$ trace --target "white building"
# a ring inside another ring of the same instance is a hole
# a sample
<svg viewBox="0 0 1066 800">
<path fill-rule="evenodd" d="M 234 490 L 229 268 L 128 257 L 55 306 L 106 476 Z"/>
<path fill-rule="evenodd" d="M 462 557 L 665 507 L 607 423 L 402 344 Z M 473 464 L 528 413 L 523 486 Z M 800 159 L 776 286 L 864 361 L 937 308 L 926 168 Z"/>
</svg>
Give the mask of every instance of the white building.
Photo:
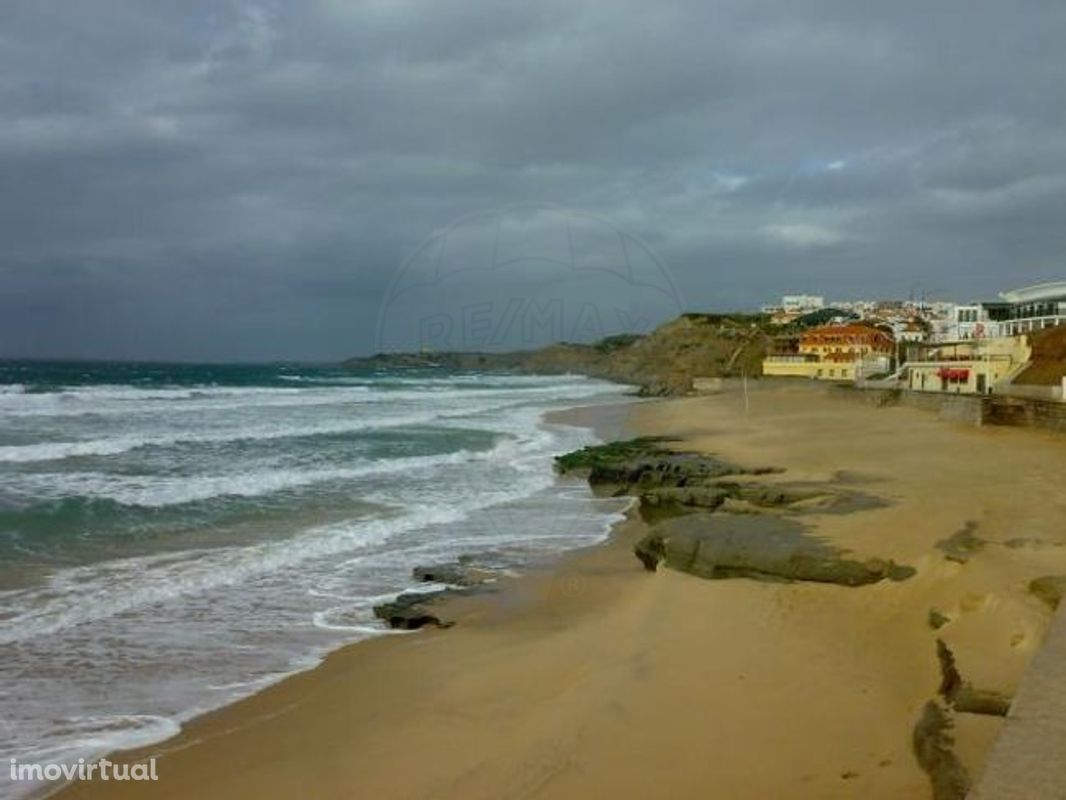
<svg viewBox="0 0 1066 800">
<path fill-rule="evenodd" d="M 837 308 L 857 315 L 862 319 L 873 313 L 877 306 L 876 301 L 862 300 L 844 301 L 832 300 L 829 305 L 833 308 Z"/>
<path fill-rule="evenodd" d="M 959 305 L 955 307 L 953 326 L 949 332 L 949 339 L 953 341 L 966 341 L 978 339 L 995 338 L 1000 336 L 1000 322 L 992 317 L 997 315 L 993 309 L 999 304 L 979 303 L 975 304 Z"/>
<path fill-rule="evenodd" d="M 1066 282 L 1057 282 L 1019 289 L 1001 294 L 1002 301 L 969 304 L 956 306 L 950 338 L 955 341 L 963 341 L 1023 335 L 1066 323 Z"/>
<path fill-rule="evenodd" d="M 1009 307 L 1000 324 L 1002 335 L 1015 336 L 1034 332 L 1066 323 L 1066 281 L 1039 285 L 1002 293 L 1001 297 Z"/>
<path fill-rule="evenodd" d="M 929 337 L 929 332 L 924 325 L 920 323 L 916 318 L 902 320 L 895 320 L 891 323 L 896 341 L 910 344 L 921 343 L 927 341 Z"/>
<path fill-rule="evenodd" d="M 825 305 L 824 297 L 808 295 L 787 295 L 782 298 L 781 309 L 787 313 L 796 313 L 800 314 L 814 312 L 823 309 Z"/>
</svg>

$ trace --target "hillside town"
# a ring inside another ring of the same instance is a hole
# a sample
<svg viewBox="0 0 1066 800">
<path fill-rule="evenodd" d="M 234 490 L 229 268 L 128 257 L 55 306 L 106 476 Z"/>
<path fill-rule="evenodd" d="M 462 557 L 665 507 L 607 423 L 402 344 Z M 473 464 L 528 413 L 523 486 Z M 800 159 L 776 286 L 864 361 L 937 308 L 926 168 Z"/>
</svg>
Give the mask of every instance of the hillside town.
<svg viewBox="0 0 1066 800">
<path fill-rule="evenodd" d="M 928 302 L 924 300 L 827 302 L 822 296 L 790 295 L 762 310 L 783 333 L 776 336 L 763 364 L 763 375 L 873 384 L 925 392 L 984 395 L 999 394 L 1062 402 L 1066 396 L 1066 305 L 1066 280 L 1006 291 L 996 301 L 967 303 Z"/>
</svg>

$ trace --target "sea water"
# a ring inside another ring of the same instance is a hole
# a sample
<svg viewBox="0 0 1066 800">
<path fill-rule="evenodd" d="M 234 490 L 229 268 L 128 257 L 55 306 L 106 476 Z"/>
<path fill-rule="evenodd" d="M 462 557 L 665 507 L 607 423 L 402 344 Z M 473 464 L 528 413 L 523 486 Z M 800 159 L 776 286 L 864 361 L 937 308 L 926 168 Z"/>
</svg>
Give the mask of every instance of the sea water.
<svg viewBox="0 0 1066 800">
<path fill-rule="evenodd" d="M 542 377 L 421 371 L 358 373 L 332 367 L 115 364 L 0 362 L 0 755 L 25 761 L 70 762 L 157 740 L 177 732 L 182 721 L 314 665 L 332 648 L 385 632 L 374 619 L 371 606 L 411 586 L 411 567 L 475 555 L 491 566 L 513 569 L 602 538 L 621 512 L 621 501 L 596 499 L 579 483 L 557 483 L 552 473 L 552 456 L 593 442 L 588 429 L 546 423 L 544 411 L 574 405 L 619 401 L 620 387 L 575 376 Z M 0 796 L 27 788 L 11 785 L 0 769 Z"/>
</svg>

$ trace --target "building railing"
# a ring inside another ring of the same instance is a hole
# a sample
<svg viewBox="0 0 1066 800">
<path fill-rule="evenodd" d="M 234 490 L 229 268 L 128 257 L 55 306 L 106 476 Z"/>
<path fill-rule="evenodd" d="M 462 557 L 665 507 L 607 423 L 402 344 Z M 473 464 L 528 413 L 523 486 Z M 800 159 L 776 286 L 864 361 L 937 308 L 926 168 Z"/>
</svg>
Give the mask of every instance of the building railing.
<svg viewBox="0 0 1066 800">
<path fill-rule="evenodd" d="M 1010 355 L 1006 354 L 990 354 L 988 355 L 978 355 L 947 357 L 949 356 L 927 359 L 912 359 L 907 361 L 904 366 L 909 367 L 934 367 L 940 364 L 947 363 L 952 363 L 985 364 L 991 362 L 1012 362 L 1016 360 Z"/>
<path fill-rule="evenodd" d="M 768 354 L 763 361 L 771 363 L 818 363 L 820 359 L 816 355 L 798 354 Z"/>
<path fill-rule="evenodd" d="M 1066 316 L 1060 314 L 1047 316 L 1031 317 L 1022 317 L 999 321 L 1000 331 L 1012 336 L 1036 332 L 1061 325 L 1066 324 Z"/>
</svg>

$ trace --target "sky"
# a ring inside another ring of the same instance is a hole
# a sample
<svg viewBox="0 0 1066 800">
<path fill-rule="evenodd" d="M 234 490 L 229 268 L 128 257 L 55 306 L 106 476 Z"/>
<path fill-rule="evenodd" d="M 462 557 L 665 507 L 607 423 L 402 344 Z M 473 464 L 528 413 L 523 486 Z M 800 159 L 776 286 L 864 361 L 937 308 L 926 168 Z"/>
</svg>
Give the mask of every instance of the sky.
<svg viewBox="0 0 1066 800">
<path fill-rule="evenodd" d="M 999 291 L 1066 277 L 1066 8 L 1062 0 L 894 0 L 538 0 L 291 0 L 6 0 L 0 7 L 0 356 L 186 360 L 324 360 L 405 347 L 500 349 L 644 330 L 682 311 L 755 309 L 789 292 L 837 298 L 995 299 Z"/>
</svg>

